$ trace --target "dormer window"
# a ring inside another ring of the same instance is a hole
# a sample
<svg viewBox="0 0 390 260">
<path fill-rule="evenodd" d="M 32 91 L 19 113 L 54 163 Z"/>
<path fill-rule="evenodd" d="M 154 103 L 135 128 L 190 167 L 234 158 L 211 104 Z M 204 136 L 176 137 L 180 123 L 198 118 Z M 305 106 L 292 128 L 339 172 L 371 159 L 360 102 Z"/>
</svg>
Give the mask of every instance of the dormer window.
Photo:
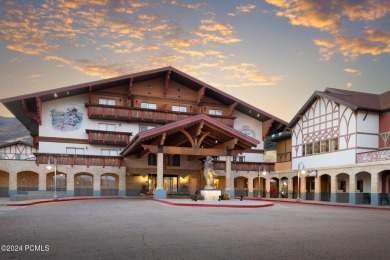
<svg viewBox="0 0 390 260">
<path fill-rule="evenodd" d="M 186 107 L 184 106 L 172 106 L 172 111 L 175 112 L 186 112 Z"/>
<path fill-rule="evenodd" d="M 222 111 L 221 110 L 213 109 L 209 109 L 209 114 L 212 115 L 222 115 Z"/>
<path fill-rule="evenodd" d="M 114 99 L 109 99 L 99 98 L 99 104 L 104 105 L 111 105 L 115 106 L 116 104 L 116 100 Z"/>
</svg>

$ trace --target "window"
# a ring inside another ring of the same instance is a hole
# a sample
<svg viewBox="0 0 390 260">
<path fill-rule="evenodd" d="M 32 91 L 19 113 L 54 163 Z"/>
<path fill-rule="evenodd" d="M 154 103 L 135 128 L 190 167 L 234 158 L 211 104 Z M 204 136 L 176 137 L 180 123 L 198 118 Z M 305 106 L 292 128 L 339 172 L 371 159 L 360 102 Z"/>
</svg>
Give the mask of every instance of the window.
<svg viewBox="0 0 390 260">
<path fill-rule="evenodd" d="M 104 105 L 114 105 L 116 104 L 116 100 L 114 99 L 107 99 L 99 98 L 99 104 Z"/>
<path fill-rule="evenodd" d="M 154 125 L 140 125 L 139 132 L 142 132 L 152 129 L 157 127 Z"/>
<path fill-rule="evenodd" d="M 186 107 L 182 106 L 172 106 L 172 111 L 177 112 L 186 112 Z"/>
<path fill-rule="evenodd" d="M 245 160 L 245 156 L 234 156 L 233 158 L 232 156 L 232 161 L 235 162 L 244 162 Z"/>
<path fill-rule="evenodd" d="M 357 183 L 357 191 L 363 192 L 363 180 L 358 180 Z"/>
<path fill-rule="evenodd" d="M 5 154 L 4 153 L 0 153 L 0 159 L 5 159 Z"/>
<path fill-rule="evenodd" d="M 320 143 L 321 142 L 317 141 L 313 143 L 313 154 L 317 154 L 320 153 Z"/>
<path fill-rule="evenodd" d="M 172 156 L 172 166 L 180 166 L 180 155 L 176 154 Z"/>
<path fill-rule="evenodd" d="M 67 147 L 66 149 L 66 153 L 69 154 L 73 154 L 80 155 L 84 154 L 84 148 L 77 148 L 71 147 Z"/>
<path fill-rule="evenodd" d="M 99 123 L 98 125 L 98 129 L 104 131 L 114 131 L 116 130 L 116 126 L 115 124 L 111 124 Z"/>
<path fill-rule="evenodd" d="M 329 142 L 329 151 L 334 151 L 338 150 L 338 142 L 336 138 L 334 139 L 330 139 Z"/>
<path fill-rule="evenodd" d="M 212 115 L 222 115 L 222 111 L 220 110 L 213 109 L 209 109 L 209 114 Z"/>
<path fill-rule="evenodd" d="M 116 178 L 114 176 L 104 175 L 106 176 L 101 176 L 101 186 L 104 187 L 116 187 Z"/>
<path fill-rule="evenodd" d="M 143 103 L 145 102 L 141 103 L 141 108 L 150 109 L 157 109 L 157 105 L 153 103 Z"/>
<path fill-rule="evenodd" d="M 346 181 L 344 180 L 339 180 L 338 183 L 338 190 L 341 191 L 346 192 Z"/>
<path fill-rule="evenodd" d="M 305 150 L 304 151 L 305 153 L 303 154 L 308 155 L 312 154 L 312 143 L 310 143 L 305 145 Z"/>
<path fill-rule="evenodd" d="M 23 154 L 17 153 L 19 154 L 15 154 L 15 159 L 18 160 L 24 160 L 26 158 L 24 154 Z"/>
<path fill-rule="evenodd" d="M 157 165 L 157 156 L 155 154 L 151 153 L 149 154 L 148 155 L 148 165 L 153 166 L 153 165 Z"/>
<path fill-rule="evenodd" d="M 117 156 L 118 154 L 118 150 L 114 149 L 101 149 L 101 155 L 106 156 Z"/>
<path fill-rule="evenodd" d="M 324 153 L 329 151 L 329 141 L 327 140 L 323 141 L 321 141 L 320 144 L 321 147 L 320 150 L 321 153 Z"/>
</svg>

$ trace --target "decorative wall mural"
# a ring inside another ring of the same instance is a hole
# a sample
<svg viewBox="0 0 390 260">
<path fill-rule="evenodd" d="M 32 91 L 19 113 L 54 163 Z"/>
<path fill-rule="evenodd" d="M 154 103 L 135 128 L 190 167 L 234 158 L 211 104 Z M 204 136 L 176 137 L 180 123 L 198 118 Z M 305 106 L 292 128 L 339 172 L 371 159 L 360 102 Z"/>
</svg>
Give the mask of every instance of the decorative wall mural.
<svg viewBox="0 0 390 260">
<path fill-rule="evenodd" d="M 78 106 L 72 105 L 67 105 L 69 106 L 65 106 L 63 109 L 57 108 L 53 108 L 50 110 L 50 114 L 52 126 L 54 129 L 62 131 L 72 131 L 80 129 L 82 125 L 83 119 L 83 114 Z"/>
</svg>

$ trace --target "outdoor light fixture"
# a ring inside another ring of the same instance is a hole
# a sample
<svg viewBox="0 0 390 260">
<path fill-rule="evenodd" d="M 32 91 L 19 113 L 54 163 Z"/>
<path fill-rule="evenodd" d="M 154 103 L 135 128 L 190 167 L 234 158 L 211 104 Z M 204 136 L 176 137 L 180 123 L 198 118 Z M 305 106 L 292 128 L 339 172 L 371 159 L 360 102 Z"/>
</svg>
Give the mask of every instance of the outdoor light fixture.
<svg viewBox="0 0 390 260">
<path fill-rule="evenodd" d="M 298 170 L 297 174 L 298 182 L 298 190 L 297 197 L 296 201 L 300 201 L 301 200 L 300 197 L 300 178 L 299 174 L 301 173 L 303 175 L 306 173 L 303 162 L 300 162 L 298 165 Z"/>
<path fill-rule="evenodd" d="M 54 199 L 56 200 L 58 199 L 56 185 L 57 187 L 56 183 L 57 167 L 57 161 L 55 157 L 54 158 Z M 50 162 L 50 157 L 52 156 L 49 156 L 48 163 L 47 167 L 46 165 L 47 170 L 51 171 L 53 167 Z"/>
</svg>

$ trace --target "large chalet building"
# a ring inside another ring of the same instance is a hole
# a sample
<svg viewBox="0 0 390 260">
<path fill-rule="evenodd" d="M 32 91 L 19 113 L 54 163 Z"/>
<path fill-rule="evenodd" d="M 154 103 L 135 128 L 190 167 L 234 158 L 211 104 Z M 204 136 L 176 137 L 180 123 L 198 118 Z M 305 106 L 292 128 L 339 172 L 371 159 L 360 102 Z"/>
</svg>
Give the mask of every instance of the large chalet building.
<svg viewBox="0 0 390 260">
<path fill-rule="evenodd" d="M 0 100 L 31 133 L 34 145 L 38 150 L 35 154 L 35 161 L 21 161 L 12 163 L 0 161 L 0 179 L 7 180 L 9 196 L 19 193 L 53 191 L 54 185 L 61 196 L 92 196 L 153 194 L 156 198 L 165 198 L 170 195 L 190 195 L 203 188 L 205 184 L 203 177 L 203 159 L 209 155 L 215 157 L 214 168 L 220 175 L 216 181 L 217 187 L 227 193 L 248 196 L 265 196 L 270 186 L 267 176 L 259 177 L 259 170 L 274 171 L 274 162 L 264 162 L 264 137 L 281 131 L 287 126 L 286 122 L 219 90 L 172 67 L 167 67 L 153 70 L 15 97 Z M 48 164 L 56 166 L 54 171 L 45 169 Z"/>
<path fill-rule="evenodd" d="M 285 131 L 273 135 L 271 140 L 277 143 L 277 161 L 274 172 L 270 176 L 278 193 L 288 193 L 290 198 L 297 198 L 299 193 L 301 199 L 322 201 L 341 202 L 355 204 L 389 205 L 390 181 L 390 90 L 380 95 L 328 88 L 324 91 L 317 91 L 311 96 L 286 127 Z M 298 186 L 298 177 L 301 182 Z"/>
</svg>

